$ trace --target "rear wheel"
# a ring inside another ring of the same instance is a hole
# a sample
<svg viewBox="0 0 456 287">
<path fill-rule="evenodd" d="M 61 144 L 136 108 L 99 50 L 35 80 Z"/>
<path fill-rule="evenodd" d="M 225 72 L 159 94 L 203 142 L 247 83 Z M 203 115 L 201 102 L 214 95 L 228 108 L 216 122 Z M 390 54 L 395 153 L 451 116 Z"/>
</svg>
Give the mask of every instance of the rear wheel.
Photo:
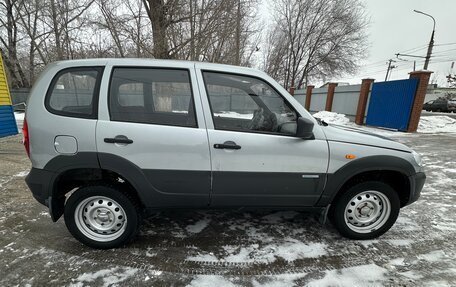
<svg viewBox="0 0 456 287">
<path fill-rule="evenodd" d="M 388 231 L 395 222 L 398 216 L 400 208 L 400 201 L 397 193 L 388 185 L 384 183 L 375 181 L 370 181 L 357 184 L 351 187 L 339 197 L 335 203 L 331 214 L 332 220 L 336 228 L 343 236 L 353 239 L 370 239 L 378 237 Z"/>
<path fill-rule="evenodd" d="M 81 188 L 75 191 L 68 200 L 65 206 L 65 222 L 68 229 L 72 235 L 82 243 L 93 248 L 106 249 L 118 247 L 126 244 L 134 238 L 139 228 L 140 222 L 140 217 L 137 203 L 130 195 L 110 186 L 89 186 Z"/>
</svg>

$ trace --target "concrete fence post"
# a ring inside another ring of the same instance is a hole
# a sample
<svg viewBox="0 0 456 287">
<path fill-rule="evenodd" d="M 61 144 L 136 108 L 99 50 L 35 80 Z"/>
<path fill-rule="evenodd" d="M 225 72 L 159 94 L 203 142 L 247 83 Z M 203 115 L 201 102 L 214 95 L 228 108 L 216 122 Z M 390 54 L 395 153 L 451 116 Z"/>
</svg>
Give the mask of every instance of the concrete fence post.
<svg viewBox="0 0 456 287">
<path fill-rule="evenodd" d="M 367 79 L 362 79 L 362 82 L 360 92 L 357 109 L 355 119 L 355 123 L 359 125 L 365 124 L 364 123 L 364 118 L 365 116 L 367 103 L 371 86 L 374 81 L 374 79 L 366 78 Z"/>
<path fill-rule="evenodd" d="M 423 106 L 431 73 L 434 73 L 430 71 L 420 70 L 422 71 L 414 71 L 409 73 L 409 79 L 416 78 L 418 79 L 418 84 L 413 103 L 409 121 L 408 126 L 407 132 L 416 132 L 421 115 L 422 110 Z"/>
<path fill-rule="evenodd" d="M 306 94 L 305 107 L 308 111 L 310 110 L 310 106 L 311 102 L 312 91 L 315 86 L 313 85 L 308 85 L 306 90 Z"/>
<path fill-rule="evenodd" d="M 338 84 L 336 83 L 328 83 L 328 89 L 327 94 L 326 105 L 325 110 L 327 111 L 331 111 L 332 109 L 333 100 L 334 96 L 335 89 Z"/>
</svg>

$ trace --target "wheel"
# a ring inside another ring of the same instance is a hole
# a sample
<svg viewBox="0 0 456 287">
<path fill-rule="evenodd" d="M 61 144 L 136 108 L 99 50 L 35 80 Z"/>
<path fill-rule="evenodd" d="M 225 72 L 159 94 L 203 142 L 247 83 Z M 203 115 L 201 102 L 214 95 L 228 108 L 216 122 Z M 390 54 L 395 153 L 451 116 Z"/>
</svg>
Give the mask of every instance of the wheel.
<svg viewBox="0 0 456 287">
<path fill-rule="evenodd" d="M 64 214 L 65 224 L 72 235 L 82 243 L 92 248 L 105 249 L 120 247 L 130 242 L 136 235 L 138 231 L 141 219 L 139 211 L 139 206 L 134 199 L 130 195 L 110 186 L 97 185 L 84 187 L 75 191 L 66 202 Z"/>
<path fill-rule="evenodd" d="M 399 214 L 400 206 L 400 202 L 398 194 L 388 185 L 382 182 L 371 181 L 357 184 L 351 187 L 338 198 L 330 215 L 333 223 L 338 231 L 345 237 L 352 239 L 362 240 L 375 238 L 383 234 L 390 229 L 395 222 Z"/>
</svg>

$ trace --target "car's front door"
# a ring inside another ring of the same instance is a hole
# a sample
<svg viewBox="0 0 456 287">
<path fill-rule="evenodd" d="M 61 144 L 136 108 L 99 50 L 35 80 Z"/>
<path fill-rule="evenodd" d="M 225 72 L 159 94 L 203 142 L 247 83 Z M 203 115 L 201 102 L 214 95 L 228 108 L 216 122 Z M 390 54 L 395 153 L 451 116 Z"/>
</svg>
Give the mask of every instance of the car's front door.
<svg viewBox="0 0 456 287">
<path fill-rule="evenodd" d="M 319 198 L 323 189 L 328 162 L 328 147 L 325 139 L 313 139 L 305 140 L 294 136 L 297 119 L 300 115 L 277 90 L 265 81 L 257 77 L 197 69 L 203 103 L 210 107 L 210 117 L 206 117 L 207 121 L 211 121 L 214 127 L 208 127 L 208 133 L 211 153 L 212 183 L 211 206 L 312 206 Z"/>
<path fill-rule="evenodd" d="M 151 207 L 178 206 L 204 207 L 208 205 L 210 189 L 210 163 L 207 134 L 202 114 L 201 103 L 195 78 L 195 73 L 192 63 L 173 68 L 140 66 L 121 66 L 107 67 L 106 71 L 110 73 L 109 90 L 101 92 L 100 115 L 96 130 L 97 146 L 101 168 L 115 171 L 131 180 L 133 184 L 137 184 L 137 188 L 146 204 Z"/>
</svg>

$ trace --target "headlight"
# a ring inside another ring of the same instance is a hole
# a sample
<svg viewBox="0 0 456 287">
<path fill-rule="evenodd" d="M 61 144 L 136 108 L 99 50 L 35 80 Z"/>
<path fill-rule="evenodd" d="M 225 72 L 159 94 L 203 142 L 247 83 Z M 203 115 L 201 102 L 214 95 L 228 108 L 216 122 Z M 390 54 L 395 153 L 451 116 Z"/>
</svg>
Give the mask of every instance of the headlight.
<svg viewBox="0 0 456 287">
<path fill-rule="evenodd" d="M 412 150 L 412 154 L 414 158 L 414 159 L 418 166 L 421 166 L 422 162 L 422 158 L 421 157 L 417 152 L 413 151 Z"/>
</svg>

